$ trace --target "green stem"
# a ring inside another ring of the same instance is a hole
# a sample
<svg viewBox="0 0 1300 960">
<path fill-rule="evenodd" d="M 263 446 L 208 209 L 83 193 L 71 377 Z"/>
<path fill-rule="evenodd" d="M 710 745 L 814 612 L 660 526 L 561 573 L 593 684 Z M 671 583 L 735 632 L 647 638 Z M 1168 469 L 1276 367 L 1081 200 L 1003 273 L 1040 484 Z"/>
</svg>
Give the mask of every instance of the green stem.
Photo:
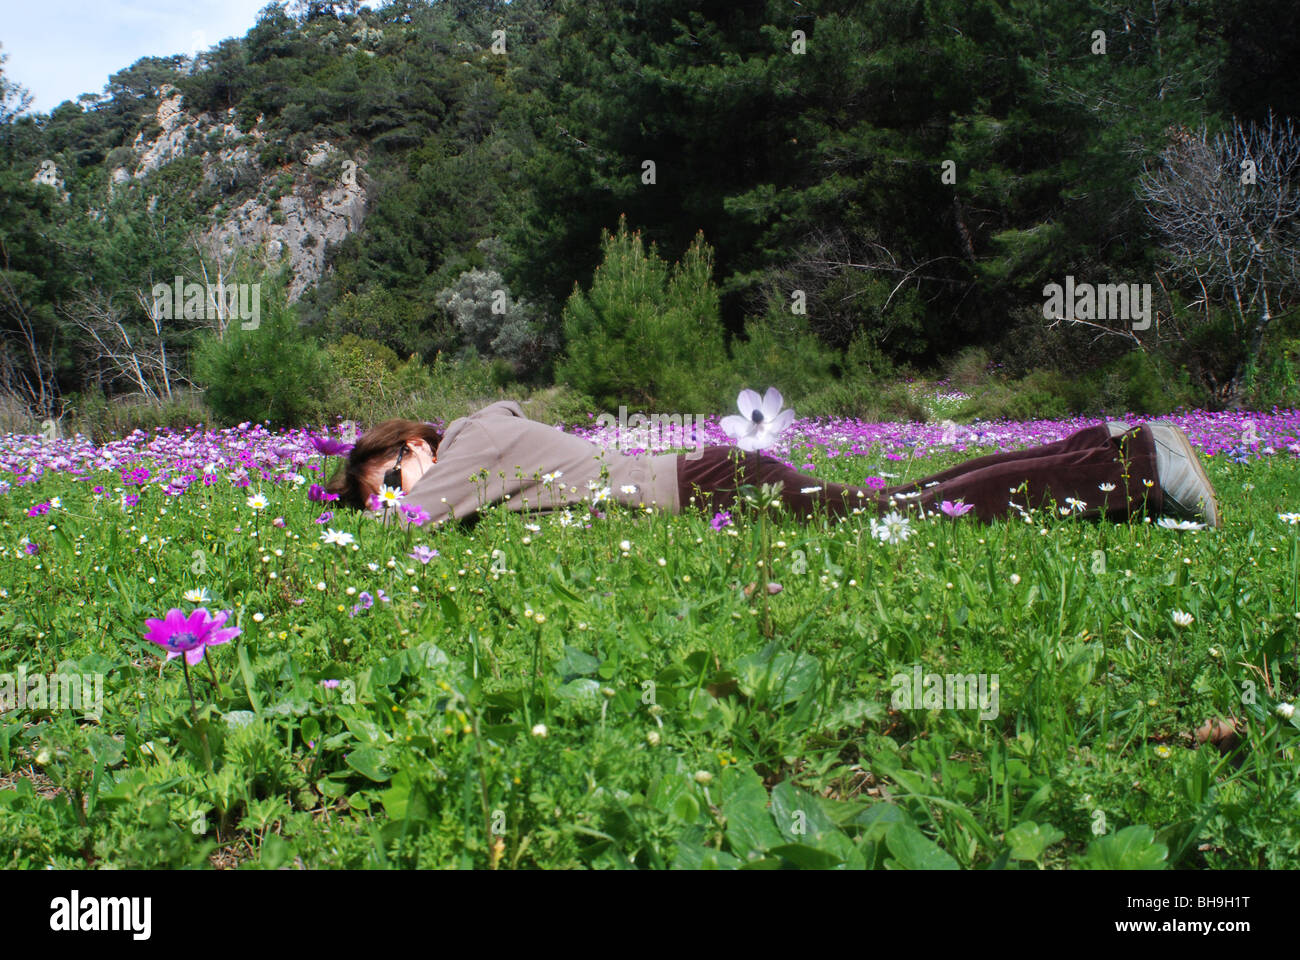
<svg viewBox="0 0 1300 960">
<path fill-rule="evenodd" d="M 188 668 L 187 659 L 183 653 L 180 658 L 182 662 L 183 670 L 190 701 L 190 710 L 193 727 L 199 732 L 203 749 L 205 764 L 209 773 L 214 774 L 211 752 L 205 730 L 199 727 L 199 723 L 191 679 Z"/>
</svg>

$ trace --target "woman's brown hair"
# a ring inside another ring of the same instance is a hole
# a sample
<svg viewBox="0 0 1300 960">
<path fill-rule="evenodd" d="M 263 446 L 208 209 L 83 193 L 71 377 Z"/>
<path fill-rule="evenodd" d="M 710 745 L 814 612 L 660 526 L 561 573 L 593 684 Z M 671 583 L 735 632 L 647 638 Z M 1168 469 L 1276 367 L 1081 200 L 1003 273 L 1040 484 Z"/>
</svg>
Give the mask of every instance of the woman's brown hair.
<svg viewBox="0 0 1300 960">
<path fill-rule="evenodd" d="M 444 435 L 430 424 L 412 420 L 392 419 L 374 425 L 358 438 L 347 458 L 327 484 L 327 490 L 339 496 L 338 504 L 360 510 L 366 509 L 370 497 L 380 492 L 369 477 L 373 461 L 396 456 L 402 446 L 409 440 L 424 439 L 435 456 Z"/>
</svg>

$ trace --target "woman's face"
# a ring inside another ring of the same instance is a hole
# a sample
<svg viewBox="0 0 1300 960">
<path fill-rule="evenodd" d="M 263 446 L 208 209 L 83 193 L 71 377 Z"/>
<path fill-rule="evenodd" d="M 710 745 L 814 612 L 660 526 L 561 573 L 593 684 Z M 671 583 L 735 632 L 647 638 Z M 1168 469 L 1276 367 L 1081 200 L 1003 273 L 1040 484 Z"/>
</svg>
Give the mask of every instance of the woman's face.
<svg viewBox="0 0 1300 960">
<path fill-rule="evenodd" d="M 433 454 L 427 442 L 422 438 L 415 438 L 407 441 L 405 450 L 400 457 L 401 489 L 408 494 L 433 463 Z M 375 493 L 379 491 L 385 475 L 397 465 L 399 456 L 395 454 L 390 457 L 376 459 L 371 462 L 368 472 L 369 483 Z"/>
</svg>

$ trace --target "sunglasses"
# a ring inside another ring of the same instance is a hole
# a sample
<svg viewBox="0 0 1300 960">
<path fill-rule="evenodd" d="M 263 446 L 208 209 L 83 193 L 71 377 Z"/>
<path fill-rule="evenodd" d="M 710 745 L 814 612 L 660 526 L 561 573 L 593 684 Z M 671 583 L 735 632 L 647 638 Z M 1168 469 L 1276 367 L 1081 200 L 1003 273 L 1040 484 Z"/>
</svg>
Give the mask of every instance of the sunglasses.
<svg viewBox="0 0 1300 960">
<path fill-rule="evenodd" d="M 407 449 L 405 445 L 400 448 L 396 462 L 393 468 L 385 472 L 383 476 L 383 484 L 394 489 L 403 490 L 402 483 L 401 463 Z"/>
</svg>

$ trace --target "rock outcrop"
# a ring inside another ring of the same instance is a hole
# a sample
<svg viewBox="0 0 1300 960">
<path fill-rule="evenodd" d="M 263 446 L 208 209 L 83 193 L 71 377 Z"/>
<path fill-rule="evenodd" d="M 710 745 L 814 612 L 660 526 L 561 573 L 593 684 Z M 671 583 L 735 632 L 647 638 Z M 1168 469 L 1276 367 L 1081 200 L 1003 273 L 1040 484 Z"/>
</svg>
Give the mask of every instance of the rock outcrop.
<svg viewBox="0 0 1300 960">
<path fill-rule="evenodd" d="M 218 206 L 213 209 L 214 221 L 202 238 L 226 259 L 243 249 L 255 248 L 270 265 L 287 256 L 292 275 L 288 291 L 289 300 L 295 300 L 324 274 L 327 248 L 361 227 L 365 210 L 365 191 L 358 163 L 327 142 L 316 143 L 299 161 L 274 170 L 264 170 L 259 157 L 266 140 L 261 128 L 262 116 L 247 133 L 238 129 L 233 108 L 220 117 L 207 112 L 192 116 L 185 111 L 182 96 L 169 85 L 163 87 L 155 119 L 160 130 L 151 140 L 139 133 L 131 147 L 137 158 L 132 169 L 118 167 L 110 173 L 109 196 L 138 182 L 146 189 L 149 176 L 177 159 L 200 156 L 205 183 L 216 184 L 237 170 L 256 178 L 256 196 L 217 216 Z M 281 176 L 287 171 L 293 175 L 292 189 L 281 195 Z M 321 171 L 335 167 L 338 173 L 322 180 Z"/>
</svg>

